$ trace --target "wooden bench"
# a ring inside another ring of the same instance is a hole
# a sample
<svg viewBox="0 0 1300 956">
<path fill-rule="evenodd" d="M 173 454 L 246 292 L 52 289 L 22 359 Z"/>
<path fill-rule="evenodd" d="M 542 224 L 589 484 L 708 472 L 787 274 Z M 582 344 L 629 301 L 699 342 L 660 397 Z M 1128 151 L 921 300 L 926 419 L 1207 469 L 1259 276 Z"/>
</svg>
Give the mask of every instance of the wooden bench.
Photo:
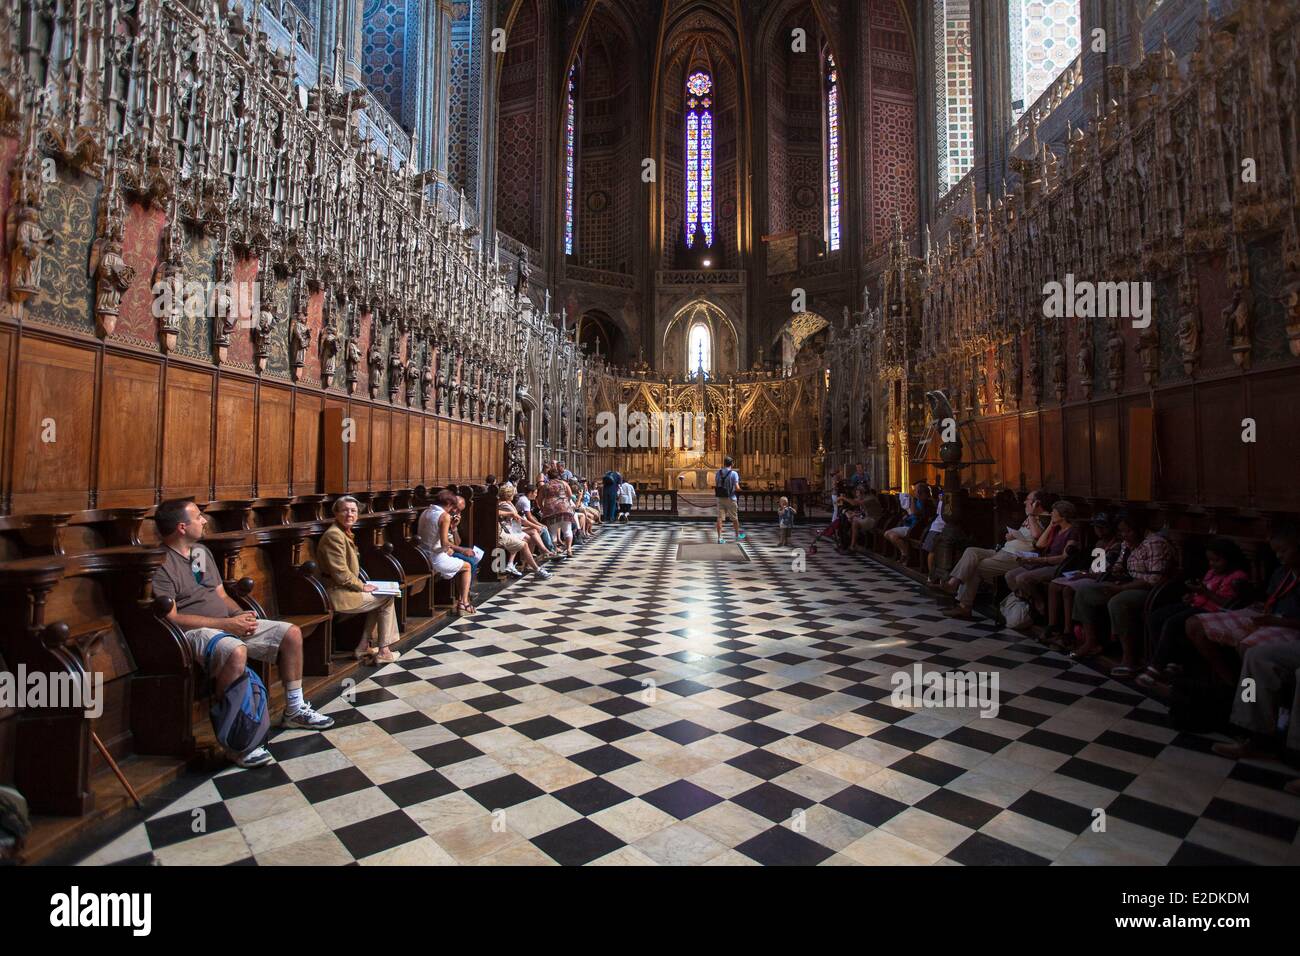
<svg viewBox="0 0 1300 956">
<path fill-rule="evenodd" d="M 312 572 L 293 559 L 295 543 L 305 539 L 309 532 L 301 525 L 286 525 L 206 536 L 203 542 L 212 552 L 219 565 L 220 575 L 229 596 L 245 609 L 254 611 L 260 618 L 285 621 L 298 627 L 303 635 L 304 675 L 322 676 L 330 673 L 330 635 L 332 614 L 322 588 Z M 273 664 L 251 661 L 269 687 L 278 680 L 278 668 Z"/>
<path fill-rule="evenodd" d="M 0 650 L 9 666 L 58 677 L 61 681 L 102 679 L 102 713 L 94 717 L 81 708 L 24 708 L 18 715 L 14 739 L 13 778 L 36 812 L 66 815 L 82 815 L 94 806 L 89 777 L 100 759 L 91 746 L 92 729 L 115 759 L 131 754 L 180 754 L 191 750 L 190 709 L 193 691 L 187 647 L 172 634 L 144 625 L 151 577 L 164 558 L 160 549 L 122 547 L 75 555 L 33 558 L 0 564 Z"/>
</svg>

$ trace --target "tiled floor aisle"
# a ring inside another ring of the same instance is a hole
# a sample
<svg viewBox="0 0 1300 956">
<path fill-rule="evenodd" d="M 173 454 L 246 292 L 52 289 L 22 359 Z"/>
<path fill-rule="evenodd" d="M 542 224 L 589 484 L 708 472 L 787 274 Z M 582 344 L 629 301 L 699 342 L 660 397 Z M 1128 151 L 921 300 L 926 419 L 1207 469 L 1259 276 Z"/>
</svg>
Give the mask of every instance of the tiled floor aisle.
<svg viewBox="0 0 1300 956">
<path fill-rule="evenodd" d="M 1209 753 L 1210 740 L 1169 730 L 1161 707 L 1098 675 L 986 624 L 956 625 L 909 581 L 874 564 L 821 549 L 799 574 L 766 528 L 750 536 L 751 564 L 678 563 L 678 542 L 711 540 L 705 525 L 645 524 L 607 530 L 545 585 L 525 580 L 356 688 L 354 704 L 339 698 L 325 708 L 339 723 L 327 733 L 282 732 L 270 746 L 279 764 L 255 771 L 232 769 L 206 782 L 86 860 L 90 862 L 235 863 L 768 864 L 1300 862 L 1300 800 L 1280 792 L 1287 775 L 1278 765 L 1235 764 Z M 999 672 L 1002 708 L 994 719 L 952 709 L 903 710 L 890 706 L 891 674 L 918 661 L 928 670 L 975 669 Z"/>
</svg>

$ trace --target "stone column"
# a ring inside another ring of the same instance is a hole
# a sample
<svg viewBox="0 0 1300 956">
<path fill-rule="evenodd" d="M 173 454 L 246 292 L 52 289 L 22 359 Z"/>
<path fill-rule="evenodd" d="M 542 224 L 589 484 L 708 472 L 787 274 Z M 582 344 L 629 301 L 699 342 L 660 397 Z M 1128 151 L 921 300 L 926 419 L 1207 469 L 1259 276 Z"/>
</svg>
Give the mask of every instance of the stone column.
<svg viewBox="0 0 1300 956">
<path fill-rule="evenodd" d="M 1011 125 L 1011 85 L 1009 55 L 1008 0 L 976 0 L 971 5 L 972 78 L 973 91 L 975 159 L 974 166 L 975 183 L 980 190 L 1000 195 L 1007 168 L 1007 135 Z"/>
</svg>

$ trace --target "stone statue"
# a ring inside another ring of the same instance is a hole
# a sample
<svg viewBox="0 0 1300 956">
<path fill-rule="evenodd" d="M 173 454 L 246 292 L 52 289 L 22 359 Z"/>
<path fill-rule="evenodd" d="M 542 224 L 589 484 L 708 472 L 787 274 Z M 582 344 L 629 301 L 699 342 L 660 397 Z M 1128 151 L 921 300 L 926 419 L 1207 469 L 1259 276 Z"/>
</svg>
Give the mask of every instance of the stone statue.
<svg viewBox="0 0 1300 956">
<path fill-rule="evenodd" d="M 359 376 L 359 370 L 362 359 L 362 354 L 359 342 L 359 329 L 354 328 L 347 337 L 344 352 L 345 373 L 347 390 L 349 394 L 354 392 Z"/>
<path fill-rule="evenodd" d="M 52 242 L 53 236 L 40 227 L 38 210 L 30 206 L 22 206 L 16 212 L 10 240 L 10 281 L 9 292 L 11 300 L 22 303 L 40 290 L 42 258 L 45 250 Z"/>
<path fill-rule="evenodd" d="M 371 341 L 367 356 L 367 362 L 369 374 L 369 392 L 372 399 L 378 398 L 385 361 L 384 355 L 379 338 L 378 323 L 372 320 L 372 330 Z"/>
<path fill-rule="evenodd" d="M 269 299 L 263 306 L 259 305 L 250 333 L 253 341 L 255 368 L 260 373 L 264 372 L 267 365 L 271 344 L 271 338 L 274 332 L 276 322 L 275 311 L 275 303 L 273 299 Z"/>
<path fill-rule="evenodd" d="M 1085 398 L 1091 398 L 1093 383 L 1093 346 L 1091 322 L 1085 319 L 1079 323 L 1079 343 L 1076 355 L 1076 366 Z"/>
<path fill-rule="evenodd" d="M 291 375 L 294 381 L 300 381 L 305 362 L 307 352 L 310 346 L 311 331 L 306 318 L 305 301 L 299 308 L 290 327 L 289 347 Z"/>
<path fill-rule="evenodd" d="M 120 312 L 122 297 L 137 271 L 126 263 L 121 254 L 121 242 L 117 235 L 111 235 L 100 241 L 95 254 L 97 262 L 94 268 L 95 286 L 95 310 L 98 329 L 101 336 L 111 335 L 115 328 Z"/>
<path fill-rule="evenodd" d="M 1108 330 L 1108 335 L 1105 348 L 1107 360 L 1108 381 L 1112 391 L 1119 391 L 1123 384 L 1125 361 L 1125 344 L 1117 322 L 1112 322 Z"/>
<path fill-rule="evenodd" d="M 1250 369 L 1252 341 L 1252 322 L 1249 302 L 1239 279 L 1232 282 L 1232 300 L 1221 312 L 1224 323 L 1225 330 L 1235 363 L 1244 370 Z"/>
<path fill-rule="evenodd" d="M 320 355 L 322 366 L 322 385 L 328 389 L 332 384 L 336 369 L 339 346 L 337 332 L 332 321 L 325 324 L 319 340 Z"/>
</svg>

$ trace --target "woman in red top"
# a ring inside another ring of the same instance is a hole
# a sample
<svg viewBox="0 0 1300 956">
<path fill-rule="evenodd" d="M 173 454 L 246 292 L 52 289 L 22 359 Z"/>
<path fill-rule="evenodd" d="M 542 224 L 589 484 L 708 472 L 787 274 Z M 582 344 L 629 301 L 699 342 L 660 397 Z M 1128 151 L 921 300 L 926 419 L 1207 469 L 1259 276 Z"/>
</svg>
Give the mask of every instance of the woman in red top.
<svg viewBox="0 0 1300 956">
<path fill-rule="evenodd" d="M 1181 669 L 1185 652 L 1190 649 L 1186 639 L 1186 623 L 1193 616 L 1227 610 L 1235 606 L 1242 598 L 1249 580 L 1245 556 L 1234 541 L 1224 538 L 1214 538 L 1206 546 L 1207 571 L 1200 582 L 1190 581 L 1181 602 L 1155 608 L 1148 617 L 1149 663 L 1136 680 L 1141 686 L 1150 687 L 1165 681 Z"/>
</svg>

